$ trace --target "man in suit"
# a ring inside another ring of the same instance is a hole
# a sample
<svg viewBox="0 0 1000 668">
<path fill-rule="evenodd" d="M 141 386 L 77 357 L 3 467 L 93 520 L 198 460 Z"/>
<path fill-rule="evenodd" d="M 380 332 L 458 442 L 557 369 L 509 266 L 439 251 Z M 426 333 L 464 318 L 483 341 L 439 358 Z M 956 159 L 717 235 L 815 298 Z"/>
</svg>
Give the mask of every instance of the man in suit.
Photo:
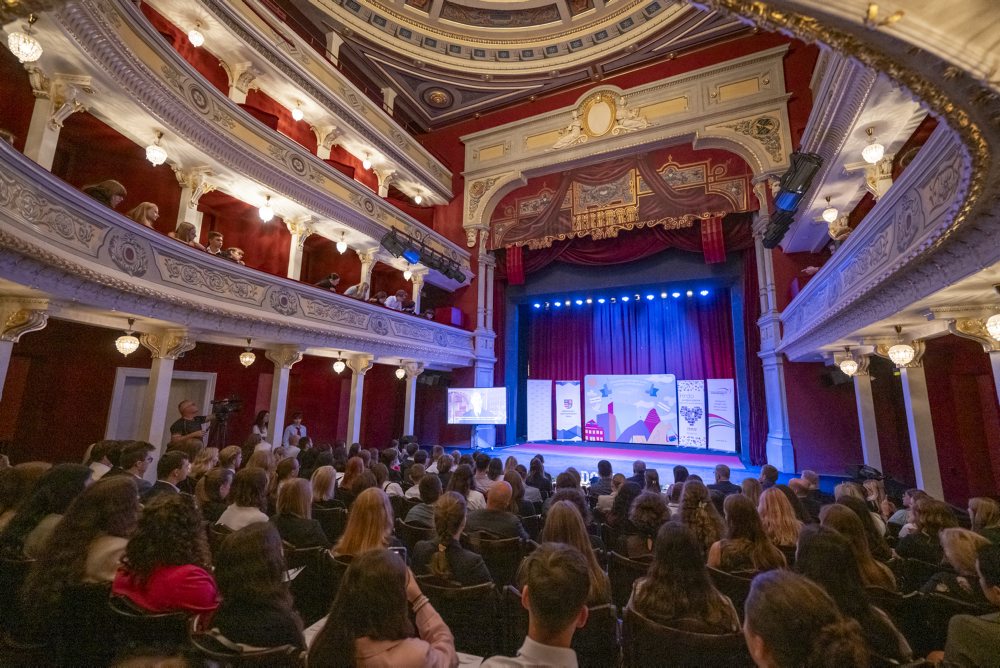
<svg viewBox="0 0 1000 668">
<path fill-rule="evenodd" d="M 508 511 L 512 496 L 512 489 L 509 483 L 502 481 L 498 481 L 490 489 L 487 496 L 487 507 L 483 509 L 473 510 L 468 513 L 466 525 L 466 532 L 471 533 L 479 531 L 487 532 L 499 538 L 508 538 L 519 537 L 527 541 L 529 537 L 518 516 Z"/>
<path fill-rule="evenodd" d="M 730 478 L 731 472 L 729 466 L 722 464 L 718 464 L 715 468 L 715 483 L 707 485 L 709 490 L 721 492 L 724 495 L 728 495 L 742 492 L 742 488 L 730 482 Z"/>
<path fill-rule="evenodd" d="M 421 503 L 414 506 L 409 510 L 405 518 L 405 523 L 434 529 L 434 504 L 442 494 L 442 486 L 439 478 L 433 474 L 422 477 L 418 486 Z"/>
<path fill-rule="evenodd" d="M 633 482 L 637 484 L 643 489 L 645 486 L 645 475 L 646 465 L 644 461 L 640 460 L 635 460 L 633 464 L 633 476 L 627 478 L 627 482 Z"/>
<path fill-rule="evenodd" d="M 613 487 L 612 483 L 613 471 L 611 463 L 607 460 L 600 460 L 597 465 L 597 476 L 591 479 L 588 491 L 589 496 L 598 496 L 611 494 Z"/>
<path fill-rule="evenodd" d="M 491 420 L 496 418 L 496 415 L 490 411 L 484 409 L 483 404 L 483 395 L 479 392 L 472 392 L 470 396 L 470 401 L 471 405 L 470 410 L 466 411 L 462 418 L 467 422 L 474 422 L 481 419 L 487 419 Z"/>
<path fill-rule="evenodd" d="M 186 453 L 178 450 L 171 450 L 164 454 L 157 464 L 157 480 L 147 492 L 142 496 L 143 502 L 147 503 L 161 494 L 180 494 L 179 484 L 187 478 L 190 470 L 190 461 Z"/>
<path fill-rule="evenodd" d="M 142 441 L 131 441 L 123 450 L 119 458 L 119 467 L 108 472 L 104 477 L 108 477 L 116 475 L 130 475 L 135 480 L 140 497 L 152 487 L 152 483 L 144 479 L 148 466 L 153 460 L 151 453 L 156 449 L 152 444 Z"/>
</svg>

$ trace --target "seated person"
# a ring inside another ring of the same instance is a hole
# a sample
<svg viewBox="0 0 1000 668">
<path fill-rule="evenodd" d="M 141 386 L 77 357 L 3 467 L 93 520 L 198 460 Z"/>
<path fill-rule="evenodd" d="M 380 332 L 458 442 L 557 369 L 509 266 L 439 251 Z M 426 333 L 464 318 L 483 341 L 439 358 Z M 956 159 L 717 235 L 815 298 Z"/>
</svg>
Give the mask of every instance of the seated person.
<svg viewBox="0 0 1000 668">
<path fill-rule="evenodd" d="M 243 249 L 236 247 L 229 247 L 223 251 L 220 257 L 234 262 L 241 265 L 245 265 L 244 257 L 245 253 Z"/>
<path fill-rule="evenodd" d="M 340 280 L 339 274 L 333 272 L 314 284 L 317 287 L 326 289 L 332 292 L 336 292 L 336 288 Z"/>
<path fill-rule="evenodd" d="M 949 506 L 945 503 L 928 496 L 915 501 L 913 508 L 913 517 L 915 530 L 900 539 L 895 549 L 899 557 L 916 559 L 933 564 L 939 564 L 945 556 L 940 542 L 939 533 L 943 529 L 957 526 L 957 521 Z"/>
<path fill-rule="evenodd" d="M 425 475 L 421 480 L 418 486 L 421 503 L 414 506 L 409 510 L 404 520 L 408 524 L 429 528 L 434 528 L 434 505 L 439 499 L 442 493 L 442 487 L 440 477 L 433 475 Z"/>
<path fill-rule="evenodd" d="M 466 525 L 466 500 L 456 492 L 448 492 L 439 498 L 434 507 L 434 525 L 437 536 L 434 540 L 419 541 L 414 547 L 413 558 L 413 572 L 418 575 L 430 574 L 443 581 L 456 583 L 462 586 L 470 586 L 490 582 L 491 576 L 482 557 L 461 547 L 459 539 Z"/>
<path fill-rule="evenodd" d="M 312 500 L 312 489 L 309 481 L 301 478 L 294 478 L 287 481 L 278 488 L 276 507 L 276 515 L 269 520 L 278 530 L 281 540 L 299 549 L 318 547 L 330 548 L 330 543 L 319 522 L 311 518 Z"/>
<path fill-rule="evenodd" d="M 255 522 L 267 522 L 268 518 L 264 511 L 267 507 L 267 485 L 268 475 L 266 471 L 254 466 L 248 466 L 236 473 L 230 496 L 230 504 L 220 516 L 217 523 L 235 531 Z"/>
<path fill-rule="evenodd" d="M 976 567 L 977 552 L 984 546 L 991 543 L 986 538 L 969 530 L 958 528 L 948 528 L 942 530 L 939 535 L 946 561 L 955 571 L 941 571 L 931 577 L 921 588 L 922 593 L 937 593 L 973 604 L 980 605 L 987 603 L 983 590 L 979 585 Z"/>
<path fill-rule="evenodd" d="M 136 222 L 153 230 L 159 217 L 159 210 L 157 204 L 150 202 L 142 202 L 127 213 L 127 216 Z"/>
<path fill-rule="evenodd" d="M 655 539 L 660 527 L 670 519 L 671 514 L 664 496 L 658 493 L 647 491 L 639 495 L 633 503 L 629 513 L 629 530 L 624 539 L 626 556 L 631 559 L 639 559 L 652 555 Z"/>
<path fill-rule="evenodd" d="M 205 522 L 216 523 L 228 506 L 227 499 L 231 489 L 235 475 L 233 471 L 227 468 L 218 467 L 208 471 L 199 481 L 196 487 L 195 495 L 199 503 Z"/>
<path fill-rule="evenodd" d="M 401 311 L 404 303 L 407 298 L 407 294 L 405 290 L 400 289 L 393 295 L 384 300 L 384 306 L 392 310 Z"/>
<path fill-rule="evenodd" d="M 526 557 L 523 569 L 527 575 L 521 593 L 521 605 L 528 610 L 528 633 L 515 658 L 493 657 L 482 663 L 483 668 L 499 668 L 519 666 L 578 666 L 577 656 L 571 645 L 575 630 L 586 625 L 589 613 L 587 605 L 588 589 L 588 571 L 586 559 L 573 547 L 556 543 L 544 543 Z"/>
<path fill-rule="evenodd" d="M 208 247 L 207 245 L 206 250 L 210 255 L 219 256 L 223 254 L 223 247 L 224 237 L 222 233 L 214 230 L 207 233 Z"/>
<path fill-rule="evenodd" d="M 408 499 L 420 499 L 419 488 L 419 482 L 426 474 L 424 463 L 414 463 L 407 466 L 405 477 L 408 478 L 410 485 L 404 493 L 404 497 Z"/>
<path fill-rule="evenodd" d="M 388 297 L 386 292 L 382 291 L 379 291 L 372 297 L 367 300 L 371 303 L 376 303 L 381 305 L 385 305 Z"/>
<path fill-rule="evenodd" d="M 168 237 L 176 239 L 189 246 L 198 250 L 204 251 L 206 248 L 197 241 L 197 231 L 194 225 L 188 222 L 182 222 L 177 225 L 175 231 L 168 233 Z"/>
<path fill-rule="evenodd" d="M 511 486 L 506 482 L 501 480 L 495 483 L 488 492 L 486 508 L 470 511 L 468 515 L 467 527 L 468 533 L 481 532 L 486 532 L 499 539 L 519 537 L 527 541 L 529 537 L 518 516 L 508 511 L 512 496 Z"/>
<path fill-rule="evenodd" d="M 210 555 L 200 513 L 192 496 L 182 494 L 160 495 L 144 508 L 138 523 L 138 528 L 126 547 L 123 564 L 112 585 L 112 595 L 126 597 L 140 608 L 153 612 L 187 611 L 193 613 L 212 613 L 218 606 L 218 593 L 215 581 L 210 571 Z"/>
<path fill-rule="evenodd" d="M 343 294 L 346 296 L 358 299 L 366 299 L 369 288 L 368 282 L 360 282 L 347 288 Z"/>
<path fill-rule="evenodd" d="M 995 612 L 983 616 L 961 615 L 953 616 L 949 622 L 947 640 L 944 652 L 945 666 L 983 666 L 996 665 L 997 658 L 1000 654 L 1000 613 Z M 989 544 L 981 547 L 977 554 L 976 569 L 984 596 L 994 608 L 1000 608 L 1000 545 Z"/>
<path fill-rule="evenodd" d="M 116 209 L 126 197 L 127 193 L 125 187 L 118 181 L 109 179 L 99 183 L 82 187 L 82 191 L 86 194 L 112 209 Z"/>
<path fill-rule="evenodd" d="M 343 534 L 331 551 L 335 557 L 349 557 L 354 558 L 366 551 L 383 549 L 393 546 L 402 546 L 402 544 L 393 534 L 394 523 L 392 507 L 388 497 L 384 492 L 376 487 L 369 487 L 362 491 L 351 506 L 346 527 Z"/>
</svg>

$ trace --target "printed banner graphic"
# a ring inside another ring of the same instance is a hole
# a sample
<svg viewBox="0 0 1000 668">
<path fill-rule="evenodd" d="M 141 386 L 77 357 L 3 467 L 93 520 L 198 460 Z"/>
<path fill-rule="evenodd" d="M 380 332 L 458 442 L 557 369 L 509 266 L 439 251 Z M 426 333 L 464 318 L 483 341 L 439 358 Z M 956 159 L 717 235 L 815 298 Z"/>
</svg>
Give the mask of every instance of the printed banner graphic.
<svg viewBox="0 0 1000 668">
<path fill-rule="evenodd" d="M 732 452 L 736 452 L 736 403 L 735 384 L 733 379 L 707 379 L 708 447 L 714 450 L 720 450 Z"/>
<path fill-rule="evenodd" d="M 556 440 L 581 441 L 581 436 L 580 381 L 555 381 L 556 416 Z"/>
<path fill-rule="evenodd" d="M 679 446 L 703 447 L 707 447 L 706 428 L 705 380 L 682 380 L 677 382 L 677 395 L 679 420 Z"/>
<path fill-rule="evenodd" d="M 532 441 L 552 440 L 552 380 L 534 380 L 528 379 L 526 393 L 527 411 L 527 440 Z"/>
<path fill-rule="evenodd" d="M 584 429 L 584 440 L 593 441 L 678 445 L 677 380 L 673 374 L 655 374 L 651 375 L 589 375 L 585 376 L 586 394 L 586 423 Z"/>
</svg>

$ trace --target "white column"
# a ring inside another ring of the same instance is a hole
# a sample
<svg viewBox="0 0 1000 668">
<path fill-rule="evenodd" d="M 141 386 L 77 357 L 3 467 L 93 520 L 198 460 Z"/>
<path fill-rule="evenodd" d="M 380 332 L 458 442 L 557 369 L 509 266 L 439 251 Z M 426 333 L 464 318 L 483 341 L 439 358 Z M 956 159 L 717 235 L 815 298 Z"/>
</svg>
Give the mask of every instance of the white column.
<svg viewBox="0 0 1000 668">
<path fill-rule="evenodd" d="M 403 431 L 403 435 L 412 435 L 413 433 L 415 418 L 415 400 L 417 377 L 423 372 L 424 368 L 423 363 L 417 362 L 405 362 L 403 366 L 406 373 L 405 378 L 406 385 L 405 392 Z"/>
<path fill-rule="evenodd" d="M 939 500 L 944 498 L 942 481 L 934 434 L 925 372 L 922 365 L 900 368 L 902 382 L 906 415 L 916 482 L 916 486 Z"/>
<path fill-rule="evenodd" d="M 250 62 L 241 62 L 230 66 L 224 62 L 220 62 L 223 66 L 229 78 L 229 88 L 228 95 L 231 100 L 238 104 L 245 104 L 249 91 L 258 88 L 255 81 L 259 73 L 257 71 Z"/>
<path fill-rule="evenodd" d="M 371 293 L 371 287 L 372 273 L 378 251 L 377 247 L 369 249 L 358 249 L 357 254 L 362 264 L 360 282 L 366 286 L 364 293 L 360 298 L 367 299 Z"/>
<path fill-rule="evenodd" d="M 486 249 L 486 241 L 488 234 L 488 230 L 484 229 L 478 229 L 478 251 L 477 255 L 478 265 L 478 270 L 475 278 L 476 282 L 477 292 L 476 326 L 475 331 L 479 332 L 492 330 L 487 327 L 486 319 L 487 283 L 487 266 L 490 260 L 489 253 Z"/>
<path fill-rule="evenodd" d="M 165 449 L 164 436 L 170 407 L 169 402 L 172 377 L 175 360 L 195 347 L 195 342 L 188 338 L 187 333 L 182 330 L 170 330 L 160 333 L 140 334 L 140 343 L 150 351 L 152 359 L 150 370 L 149 384 L 146 390 L 139 422 L 138 439 L 149 442 L 156 448 L 152 454 L 154 461 L 151 466 L 147 467 L 146 478 L 154 482 L 156 478 L 156 462 Z"/>
<path fill-rule="evenodd" d="M 373 168 L 378 180 L 378 195 L 381 197 L 387 197 L 390 185 L 395 179 L 396 170 L 388 167 L 376 167 Z"/>
<path fill-rule="evenodd" d="M 355 355 L 347 358 L 347 363 L 352 372 L 347 428 L 347 433 L 345 439 L 349 445 L 360 441 L 362 406 L 364 381 L 366 373 L 373 367 L 373 358 L 369 355 Z"/>
<path fill-rule="evenodd" d="M 383 95 L 383 106 L 387 112 L 391 115 L 394 109 L 394 102 L 397 95 L 395 90 L 392 88 L 387 86 L 380 89 Z"/>
<path fill-rule="evenodd" d="M 201 195 L 217 190 L 217 186 L 209 182 L 209 178 L 212 174 L 211 170 L 206 167 L 185 170 L 174 168 L 175 175 L 181 188 L 180 200 L 178 209 L 177 224 L 184 222 L 192 224 L 196 230 L 196 238 L 200 238 L 203 214 L 197 210 Z"/>
<path fill-rule="evenodd" d="M 49 123 L 52 110 L 52 102 L 48 99 L 36 97 L 24 149 L 25 155 L 47 170 L 51 170 L 61 129 Z"/>
<path fill-rule="evenodd" d="M 35 101 L 27 135 L 25 139 L 25 155 L 46 169 L 51 170 L 61 129 L 65 120 L 75 112 L 86 111 L 86 107 L 80 100 L 84 93 L 91 93 L 90 77 L 75 77 L 67 75 L 58 75 L 51 83 L 40 68 L 36 66 L 26 66 Z"/>
<path fill-rule="evenodd" d="M 411 298 L 414 302 L 414 313 L 418 315 L 421 313 L 421 295 L 424 282 L 424 272 L 416 273 L 411 271 Z"/>
<path fill-rule="evenodd" d="M 858 371 L 853 377 L 858 415 L 859 428 L 861 439 L 863 459 L 864 463 L 881 471 L 882 467 L 877 429 L 871 378 L 868 372 L 868 356 L 860 356 L 855 358 L 859 365 Z"/>
<path fill-rule="evenodd" d="M 5 301 L 0 306 L 0 399 L 2 399 L 3 391 L 12 355 L 13 346 L 25 334 L 43 329 L 47 325 L 48 313 L 46 309 L 49 303 L 45 300 Z"/>
<path fill-rule="evenodd" d="M 989 356 L 994 379 L 996 391 L 998 396 L 998 400 L 1000 400 L 1000 350 L 990 351 Z"/>
<path fill-rule="evenodd" d="M 330 159 L 332 148 L 339 143 L 341 136 L 341 132 L 335 126 L 329 125 L 313 126 L 312 129 L 317 139 L 317 156 L 324 160 Z"/>
<path fill-rule="evenodd" d="M 485 271 L 485 304 L 484 321 L 485 329 L 490 332 L 494 332 L 494 275 L 496 263 L 495 257 L 491 252 L 486 255 Z"/>
<path fill-rule="evenodd" d="M 784 379 L 784 358 L 782 354 L 774 352 L 762 352 L 758 354 L 762 361 L 765 389 L 766 410 L 768 421 L 768 432 L 766 442 L 767 462 L 784 472 L 795 472 L 794 451 L 790 434 L 786 389 Z"/>
<path fill-rule="evenodd" d="M 312 217 L 305 215 L 297 217 L 287 217 L 283 221 L 291 234 L 289 256 L 287 271 L 287 277 L 294 280 L 301 280 L 302 260 L 305 240 L 314 232 L 311 225 Z"/>
<path fill-rule="evenodd" d="M 271 395 L 269 427 L 271 431 L 273 445 L 280 445 L 285 426 L 284 421 L 286 419 L 288 383 L 291 368 L 302 359 L 303 353 L 297 348 L 293 346 L 283 346 L 278 348 L 267 350 L 264 355 L 274 364 Z"/>
<path fill-rule="evenodd" d="M 335 62 L 339 62 L 339 51 L 344 42 L 344 41 L 336 32 L 332 30 L 326 33 L 326 47 L 328 52 Z"/>
</svg>

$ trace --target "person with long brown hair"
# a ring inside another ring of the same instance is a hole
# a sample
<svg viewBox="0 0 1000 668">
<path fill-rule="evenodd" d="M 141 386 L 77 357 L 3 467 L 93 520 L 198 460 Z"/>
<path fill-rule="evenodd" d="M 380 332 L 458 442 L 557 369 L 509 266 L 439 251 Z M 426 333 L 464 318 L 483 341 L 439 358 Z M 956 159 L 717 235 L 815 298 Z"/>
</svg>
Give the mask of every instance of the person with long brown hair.
<svg viewBox="0 0 1000 668">
<path fill-rule="evenodd" d="M 67 586 L 83 583 L 110 582 L 114 579 L 129 538 L 136 529 L 140 507 L 136 485 L 128 476 L 115 476 L 97 482 L 75 498 L 56 527 L 30 572 L 21 593 L 23 610 L 31 626 L 40 631 L 44 630 L 58 612 L 60 597 Z"/>
<path fill-rule="evenodd" d="M 858 623 L 843 616 L 830 596 L 817 584 L 802 576 L 782 569 L 765 572 L 754 579 L 745 605 L 746 617 L 744 632 L 750 653 L 756 665 L 762 668 L 838 668 L 842 666 L 868 666 L 869 654 Z"/>
<path fill-rule="evenodd" d="M 52 466 L 49 462 L 34 461 L 20 464 L 0 470 L 0 531 L 6 528 L 19 506 L 30 496 L 38 482 Z"/>
<path fill-rule="evenodd" d="M 580 513 L 576 506 L 571 501 L 558 501 L 549 508 L 540 538 L 541 543 L 551 542 L 564 544 L 575 548 L 584 556 L 588 565 L 590 587 L 587 602 L 588 607 L 611 603 L 611 588 L 609 578 L 599 563 Z M 523 578 L 519 577 L 519 583 Z"/>
<path fill-rule="evenodd" d="M 474 487 L 474 475 L 471 467 L 466 464 L 461 464 L 452 471 L 447 487 L 447 491 L 455 491 L 462 495 L 466 501 L 468 510 L 480 510 L 486 508 L 486 499 L 484 495 Z"/>
<path fill-rule="evenodd" d="M 235 477 L 235 472 L 227 468 L 214 468 L 209 471 L 198 481 L 195 491 L 195 496 L 199 503 L 204 520 L 211 523 L 217 522 L 228 506 L 227 500 Z"/>
<path fill-rule="evenodd" d="M 19 559 L 26 556 L 38 559 L 48 539 L 71 503 L 89 484 L 91 471 L 85 465 L 65 463 L 56 465 L 47 470 L 38 481 L 31 493 L 18 507 L 16 512 L 7 526 L 0 534 L 0 555 L 10 558 Z"/>
<path fill-rule="evenodd" d="M 721 539 L 724 532 L 724 525 L 723 521 L 711 500 L 706 486 L 699 480 L 686 480 L 683 484 L 680 501 L 680 517 L 683 524 L 691 529 L 701 545 L 706 554 L 712 544 Z"/>
<path fill-rule="evenodd" d="M 276 515 L 269 520 L 278 530 L 282 540 L 298 549 L 317 547 L 330 548 L 330 543 L 319 522 L 312 518 L 312 489 L 309 481 L 300 478 L 296 478 L 286 482 L 279 488 L 276 506 Z"/>
<path fill-rule="evenodd" d="M 401 558 L 386 550 L 373 550 L 357 556 L 347 569 L 325 624 L 310 647 L 308 664 L 330 668 L 362 666 L 409 666 L 425 668 L 451 668 L 458 664 L 453 636 L 443 620 L 420 590 L 413 576 Z M 411 618 L 415 619 L 415 630 Z"/>
<path fill-rule="evenodd" d="M 286 568 L 281 537 L 273 526 L 267 523 L 254 523 L 226 537 L 219 548 L 215 562 L 215 577 L 223 600 L 211 622 L 228 641 L 256 647 L 272 647 L 288 644 L 305 650 L 301 619 L 294 609 L 286 578 Z"/>
<path fill-rule="evenodd" d="M 634 559 L 646 557 L 652 554 L 656 536 L 661 526 L 672 518 L 665 496 L 661 493 L 648 490 L 648 488 L 633 501 L 629 514 L 629 531 L 624 537 L 625 556 Z"/>
<path fill-rule="evenodd" d="M 186 494 L 160 495 L 144 507 L 137 529 L 127 545 L 123 564 L 112 585 L 112 594 L 126 597 L 138 606 L 151 612 L 188 611 L 195 613 L 213 612 L 218 604 L 218 593 L 215 581 L 211 573 L 211 561 L 203 523 L 194 498 Z"/>
<path fill-rule="evenodd" d="M 343 535 L 331 550 L 334 556 L 346 556 L 353 557 L 370 550 L 384 549 L 396 543 L 393 536 L 394 516 L 388 496 L 375 486 L 361 492 L 353 503 Z"/>
<path fill-rule="evenodd" d="M 757 572 L 786 567 L 786 558 L 769 539 L 765 532 L 756 508 L 748 498 L 741 494 L 731 494 L 724 499 L 724 510 L 727 536 L 711 546 L 708 553 L 708 566 L 728 572 Z"/>
<path fill-rule="evenodd" d="M 267 474 L 263 469 L 249 466 L 236 473 L 229 496 L 230 504 L 220 516 L 216 523 L 235 531 L 255 522 L 266 522 L 268 518 L 265 512 L 267 508 Z"/>
<path fill-rule="evenodd" d="M 152 202 L 142 202 L 125 214 L 132 220 L 150 229 L 155 229 L 155 224 L 159 217 L 159 210 L 158 205 Z"/>
<path fill-rule="evenodd" d="M 443 581 L 456 583 L 462 586 L 471 586 L 491 581 L 491 576 L 482 557 L 474 552 L 462 548 L 459 539 L 465 527 L 466 515 L 466 502 L 457 492 L 447 492 L 439 497 L 434 504 L 434 519 L 435 539 L 419 541 L 414 547 L 412 563 L 414 572 L 418 575 L 430 574 Z"/>
<path fill-rule="evenodd" d="M 503 480 L 511 486 L 512 493 L 510 505 L 508 509 L 513 513 L 521 517 L 528 517 L 536 514 L 534 504 L 525 500 L 525 493 L 526 487 L 520 474 L 516 470 L 512 469 L 504 473 Z"/>
<path fill-rule="evenodd" d="M 845 505 L 834 503 L 822 507 L 819 518 L 821 526 L 829 527 L 837 531 L 847 539 L 851 547 L 854 558 L 858 565 L 863 585 L 867 587 L 878 587 L 891 591 L 896 591 L 897 585 L 893 572 L 887 565 L 875 559 L 872 555 L 862 523 L 857 514 Z"/>
<path fill-rule="evenodd" d="M 994 544 L 1000 545 L 1000 504 L 988 497 L 974 497 L 969 500 L 968 509 L 972 530 L 984 536 Z"/>
<path fill-rule="evenodd" d="M 940 542 L 939 533 L 946 528 L 957 527 L 958 523 L 950 508 L 945 502 L 928 497 L 917 500 L 913 507 L 913 514 L 916 530 L 901 538 L 895 548 L 900 557 L 918 559 L 929 563 L 940 564 L 944 557 L 944 552 Z"/>
<path fill-rule="evenodd" d="M 169 237 L 177 240 L 191 247 L 202 251 L 206 250 L 204 246 L 197 241 L 197 230 L 194 225 L 185 221 L 178 224 L 175 230 L 168 233 Z"/>
<path fill-rule="evenodd" d="M 336 494 L 336 498 L 345 503 L 345 505 L 350 506 L 356 496 L 360 493 L 361 489 L 356 490 L 355 488 L 361 476 L 366 470 L 363 459 L 359 456 L 349 457 L 346 463 L 344 475 L 337 487 Z"/>
</svg>

